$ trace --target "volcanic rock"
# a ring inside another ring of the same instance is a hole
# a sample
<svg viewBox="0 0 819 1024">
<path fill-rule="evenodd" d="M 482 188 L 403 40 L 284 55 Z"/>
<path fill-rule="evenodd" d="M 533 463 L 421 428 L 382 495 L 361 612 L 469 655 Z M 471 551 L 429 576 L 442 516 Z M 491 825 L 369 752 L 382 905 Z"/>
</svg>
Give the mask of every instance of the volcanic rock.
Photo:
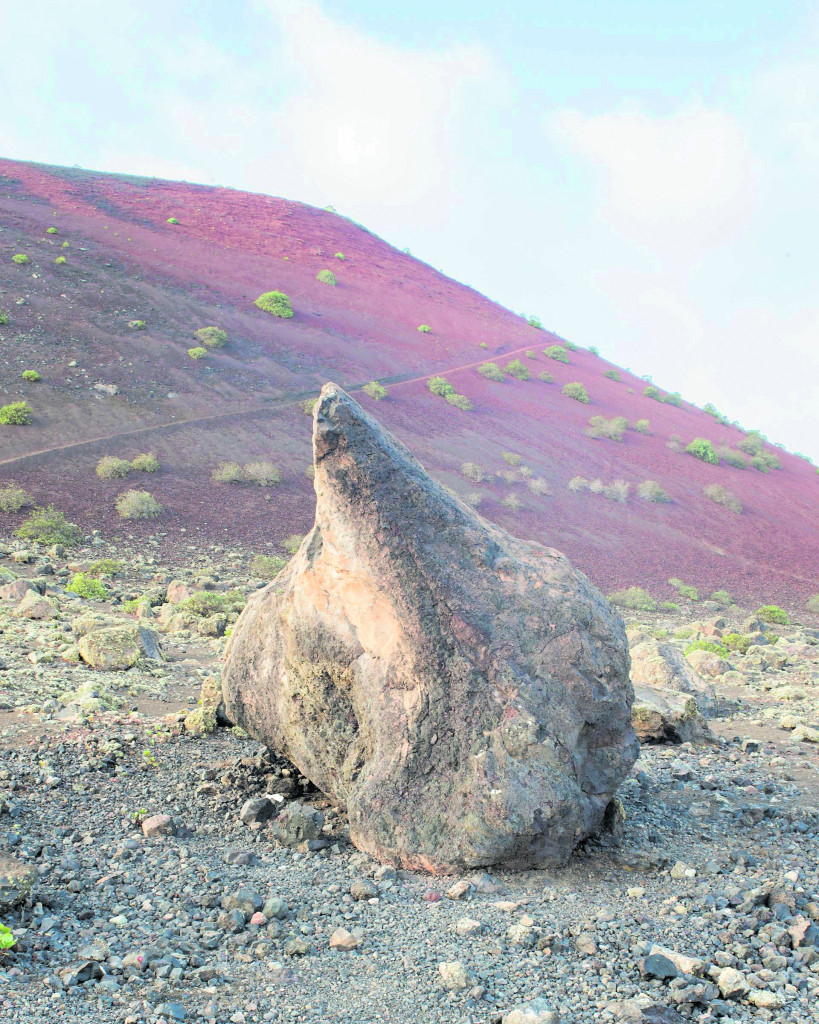
<svg viewBox="0 0 819 1024">
<path fill-rule="evenodd" d="M 270 585 L 255 594 L 236 623 L 226 655 L 223 688 L 228 717 L 293 762 L 318 788 L 349 811 L 351 838 L 358 847 L 383 861 L 441 872 L 498 863 L 511 866 L 564 865 L 576 844 L 599 828 L 609 801 L 636 759 L 639 746 L 630 721 L 629 657 L 623 622 L 593 585 L 556 550 L 515 538 L 486 521 L 431 479 L 408 451 L 335 384 L 327 384 L 314 412 L 316 523 L 287 568 Z"/>
<path fill-rule="evenodd" d="M 695 742 L 714 738 L 693 694 L 641 685 L 636 685 L 632 713 L 632 722 L 641 743 L 672 743 Z"/>
</svg>

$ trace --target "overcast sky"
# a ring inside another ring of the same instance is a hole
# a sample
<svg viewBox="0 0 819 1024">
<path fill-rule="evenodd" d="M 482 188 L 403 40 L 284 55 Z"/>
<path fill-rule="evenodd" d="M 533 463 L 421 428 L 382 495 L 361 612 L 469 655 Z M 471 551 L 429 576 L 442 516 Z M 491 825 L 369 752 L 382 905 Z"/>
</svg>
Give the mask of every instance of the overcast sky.
<svg viewBox="0 0 819 1024">
<path fill-rule="evenodd" d="M 28 0 L 0 9 L 0 140 L 4 157 L 234 186 L 333 207 L 515 311 L 539 314 L 546 326 L 701 404 L 710 401 L 729 417 L 819 461 L 819 3 L 793 0 L 573 0 L 495 3 L 415 0 L 402 6 L 367 0 L 72 0 Z"/>
</svg>

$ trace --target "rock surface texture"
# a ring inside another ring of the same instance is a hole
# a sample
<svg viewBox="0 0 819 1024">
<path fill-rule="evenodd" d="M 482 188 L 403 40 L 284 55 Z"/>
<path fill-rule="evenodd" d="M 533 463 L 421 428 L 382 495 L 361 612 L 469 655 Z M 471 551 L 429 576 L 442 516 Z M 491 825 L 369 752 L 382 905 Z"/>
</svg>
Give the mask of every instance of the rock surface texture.
<svg viewBox="0 0 819 1024">
<path fill-rule="evenodd" d="M 383 861 L 440 873 L 494 863 L 517 867 L 565 864 L 576 844 L 600 828 L 607 804 L 637 758 L 638 744 L 630 719 L 629 655 L 623 624 L 599 592 L 555 550 L 515 538 L 488 523 L 433 481 L 408 451 L 335 384 L 327 384 L 315 409 L 313 439 L 317 504 L 315 525 L 286 569 L 251 600 L 235 626 L 226 656 L 223 687 L 227 717 L 291 761 L 325 793 L 348 809 L 353 843 Z"/>
</svg>

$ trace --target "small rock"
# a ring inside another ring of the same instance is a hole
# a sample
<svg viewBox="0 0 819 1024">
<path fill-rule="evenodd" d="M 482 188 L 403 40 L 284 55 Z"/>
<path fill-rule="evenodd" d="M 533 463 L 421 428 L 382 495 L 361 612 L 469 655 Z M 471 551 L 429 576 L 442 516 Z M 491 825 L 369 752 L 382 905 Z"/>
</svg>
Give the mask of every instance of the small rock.
<svg viewBox="0 0 819 1024">
<path fill-rule="evenodd" d="M 177 831 L 177 827 L 174 820 L 171 816 L 163 814 L 157 814 L 143 820 L 142 825 L 142 831 L 144 836 L 151 837 L 158 835 L 175 835 Z"/>
<path fill-rule="evenodd" d="M 467 972 L 462 963 L 458 961 L 452 962 L 442 962 L 438 964 L 438 970 L 444 986 L 447 990 L 462 990 L 468 988 L 471 983 Z"/>
<path fill-rule="evenodd" d="M 340 926 L 333 933 L 330 938 L 329 943 L 330 948 L 345 951 L 350 951 L 356 948 L 359 944 L 359 940 L 355 935 Z"/>
<path fill-rule="evenodd" d="M 472 887 L 471 883 L 465 879 L 460 879 L 449 888 L 446 893 L 447 898 L 454 900 L 459 900 L 469 893 Z"/>
<path fill-rule="evenodd" d="M 502 1024 L 560 1024 L 560 1018 L 558 1013 L 552 1009 L 544 998 L 541 997 L 519 1004 L 508 1011 L 502 1018 Z"/>
<path fill-rule="evenodd" d="M 744 975 L 739 971 L 731 967 L 727 967 L 719 971 L 716 979 L 716 983 L 724 999 L 742 999 L 750 990 L 750 986 Z"/>
</svg>

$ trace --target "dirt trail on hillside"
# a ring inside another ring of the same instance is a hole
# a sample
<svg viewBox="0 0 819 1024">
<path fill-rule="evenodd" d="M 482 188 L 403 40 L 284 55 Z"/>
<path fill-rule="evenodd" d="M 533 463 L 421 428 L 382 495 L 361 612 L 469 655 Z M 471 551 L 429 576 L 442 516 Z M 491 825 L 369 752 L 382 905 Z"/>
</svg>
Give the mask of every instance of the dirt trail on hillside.
<svg viewBox="0 0 819 1024">
<path fill-rule="evenodd" d="M 226 412 L 207 416 L 176 420 L 133 429 L 108 435 L 104 435 L 33 451 L 5 459 L 0 459 L 0 466 L 9 465 L 40 456 L 122 438 L 137 436 L 152 432 L 200 424 L 210 423 L 225 419 L 246 416 L 268 411 L 272 408 L 283 406 L 316 397 L 315 389 L 307 390 L 267 400 L 264 404 L 250 407 L 244 410 Z M 395 375 L 378 379 L 378 383 L 388 389 L 429 379 L 435 376 L 471 369 L 484 363 L 487 359 L 482 359 L 475 362 L 438 370 L 419 376 Z M 510 358 L 528 350 L 532 347 L 525 346 L 502 354 L 504 358 Z M 360 391 L 368 382 L 344 385 L 344 389 L 349 392 Z"/>
</svg>

